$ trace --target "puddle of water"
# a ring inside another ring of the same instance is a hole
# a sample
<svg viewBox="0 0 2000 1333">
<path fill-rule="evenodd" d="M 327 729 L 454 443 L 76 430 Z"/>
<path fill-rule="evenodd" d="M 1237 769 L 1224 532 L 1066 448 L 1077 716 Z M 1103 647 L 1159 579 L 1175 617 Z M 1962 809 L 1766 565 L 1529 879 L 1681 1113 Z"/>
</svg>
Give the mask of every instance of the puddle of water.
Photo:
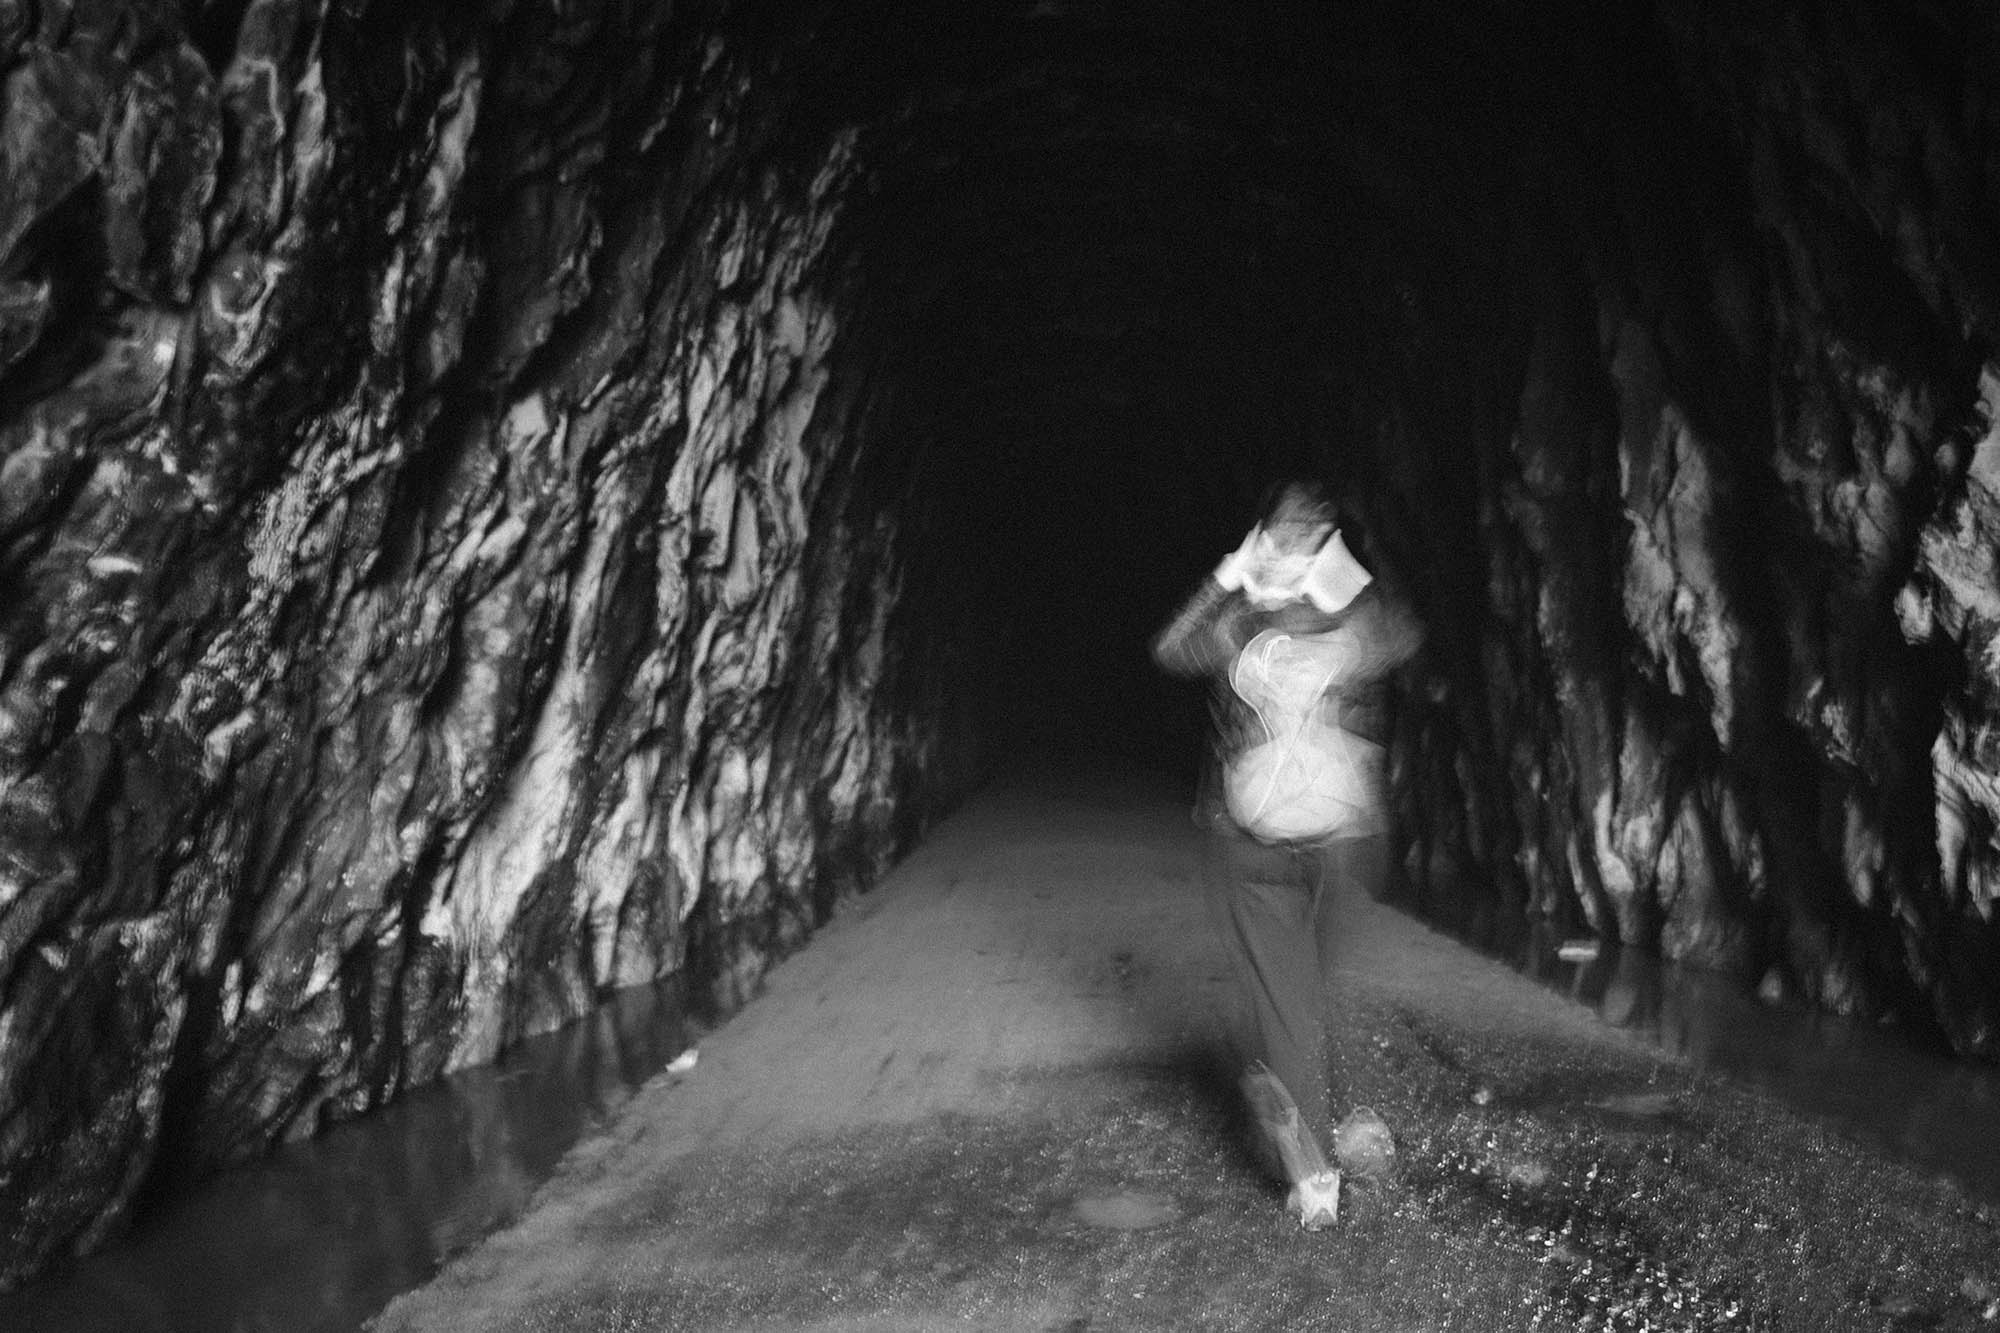
<svg viewBox="0 0 2000 1333">
<path fill-rule="evenodd" d="M 569 1146 L 605 1122 L 644 1083 L 689 1046 L 696 1035 L 679 987 L 670 982 L 619 992 L 590 1016 L 559 1031 L 527 1040 L 494 1065 L 465 1070 L 411 1092 L 390 1107 L 335 1127 L 311 1141 L 287 1146 L 255 1164 L 218 1175 L 144 1210 L 127 1235 L 104 1250 L 0 1299 L 0 1328 L 56 1333 L 351 1333 L 396 1295 L 430 1279 L 445 1259 L 518 1217 Z"/>
<path fill-rule="evenodd" d="M 1169 1199 L 1149 1193 L 1127 1191 L 1116 1193 L 1084 1196 L 1076 1200 L 1073 1210 L 1078 1218 L 1088 1225 L 1099 1228 L 1123 1230 L 1145 1229 L 1176 1220 L 1181 1215 L 1178 1207 Z"/>
<path fill-rule="evenodd" d="M 1523 926 L 1517 938 L 1498 942 L 1458 929 L 1453 935 L 1593 1009 L 1605 1022 L 1647 1037 L 1694 1067 L 1758 1089 L 1892 1157 L 1954 1182 L 1975 1197 L 2000 1206 L 2000 1139 L 1991 1130 L 2000 1123 L 2000 1069 L 1922 1051 L 1893 1029 L 1869 1026 L 1795 1005 L 1762 1003 L 1740 981 L 1722 974 L 1665 963 L 1634 950 L 1603 944 L 1592 957 L 1577 949 L 1566 959 L 1558 936 Z"/>
</svg>

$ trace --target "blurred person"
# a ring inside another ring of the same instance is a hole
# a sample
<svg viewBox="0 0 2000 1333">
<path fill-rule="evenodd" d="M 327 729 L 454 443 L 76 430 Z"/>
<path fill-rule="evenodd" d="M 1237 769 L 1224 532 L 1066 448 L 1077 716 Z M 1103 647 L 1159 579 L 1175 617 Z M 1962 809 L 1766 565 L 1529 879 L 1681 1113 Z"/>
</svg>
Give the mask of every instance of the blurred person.
<svg viewBox="0 0 2000 1333">
<path fill-rule="evenodd" d="M 1327 974 L 1337 937 L 1333 899 L 1342 891 L 1379 892 L 1388 873 L 1383 758 L 1385 677 L 1416 651 L 1422 635 L 1404 603 L 1386 593 L 1346 546 L 1330 503 L 1313 483 L 1292 481 L 1276 491 L 1242 544 L 1198 587 L 1153 643 L 1153 658 L 1168 673 L 1215 682 L 1214 746 L 1201 783 L 1195 818 L 1206 828 L 1203 882 L 1248 1019 L 1234 1034 L 1245 1069 L 1241 1082 L 1267 1159 L 1289 1185 L 1287 1203 L 1308 1230 L 1337 1221 L 1341 1175 L 1320 1147 L 1332 1112 L 1326 1029 Z M 1363 1143 L 1369 1136 L 1344 1123 L 1333 1138 L 1337 1147 Z"/>
</svg>

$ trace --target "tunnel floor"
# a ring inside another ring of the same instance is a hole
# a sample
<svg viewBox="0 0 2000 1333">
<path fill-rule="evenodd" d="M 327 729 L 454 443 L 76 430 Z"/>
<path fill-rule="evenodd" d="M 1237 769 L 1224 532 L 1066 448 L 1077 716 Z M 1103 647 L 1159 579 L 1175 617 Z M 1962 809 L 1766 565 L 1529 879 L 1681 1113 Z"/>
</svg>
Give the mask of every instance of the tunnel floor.
<svg viewBox="0 0 2000 1333">
<path fill-rule="evenodd" d="M 875 892 L 853 902 L 737 1016 L 706 1039 L 693 1068 L 656 1077 L 601 1134 L 573 1151 L 524 1216 L 378 1315 L 374 1330 L 886 1330 L 1988 1328 L 2000 1321 L 2000 1212 L 1937 1175 L 1897 1163 L 1754 1090 L 1706 1074 L 1519 974 L 1373 902 L 1348 900 L 1337 1057 L 1346 1099 L 1376 1106 L 1397 1133 L 1400 1165 L 1390 1181 L 1350 1187 L 1337 1230 L 1302 1233 L 1249 1159 L 1223 1046 L 1225 983 L 1196 882 L 1196 834 L 1179 799 L 1162 784 L 1102 772 L 1004 781 L 946 822 Z"/>
</svg>

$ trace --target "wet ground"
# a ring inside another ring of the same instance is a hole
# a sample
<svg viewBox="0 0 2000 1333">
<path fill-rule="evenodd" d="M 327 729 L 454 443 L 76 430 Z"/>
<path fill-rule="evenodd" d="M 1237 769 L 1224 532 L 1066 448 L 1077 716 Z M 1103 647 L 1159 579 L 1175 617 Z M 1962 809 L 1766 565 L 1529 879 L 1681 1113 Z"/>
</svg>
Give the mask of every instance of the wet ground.
<svg viewBox="0 0 2000 1333">
<path fill-rule="evenodd" d="M 1347 1096 L 1382 1108 L 1403 1139 L 1396 1179 L 1350 1190 L 1341 1231 L 1301 1235 L 1248 1158 L 1220 1036 L 1218 969 L 1191 876 L 1193 844 L 1180 796 L 1154 783 L 1102 778 L 1013 785 L 979 801 L 774 977 L 768 995 L 705 1043 L 693 1071 L 661 1072 L 696 1034 L 671 988 L 631 993 L 575 1026 L 151 1208 L 133 1235 L 70 1271 L 0 1300 L 0 1330 L 45 1333 L 346 1333 L 540 1199 L 540 1212 L 384 1317 L 384 1327 L 567 1329 L 2000 1328 L 1993 1215 L 1976 1201 L 2000 1202 L 2000 1077 L 1912 1052 L 1888 1034 L 1757 1002 L 1733 987 L 1626 953 L 1562 963 L 1553 939 L 1514 939 L 1495 963 L 1369 904 L 1352 904 L 1342 993 Z M 591 1140 L 545 1190 L 542 1182 L 579 1135 Z"/>
<path fill-rule="evenodd" d="M 377 1331 L 555 1330 L 2000 1329 L 2000 1212 L 1948 1177 L 1891 1159 L 1860 1138 L 1604 1021 L 1589 1009 L 1376 903 L 1348 902 L 1338 1061 L 1346 1102 L 1374 1105 L 1399 1136 L 1399 1168 L 1390 1180 L 1351 1188 L 1337 1230 L 1302 1233 L 1248 1158 L 1223 1049 L 1223 981 L 1194 882 L 1194 831 L 1170 791 L 1103 777 L 1007 787 L 982 796 L 770 978 L 766 992 L 704 1042 L 693 1069 L 657 1077 L 565 1161 L 520 1221 L 448 1264 L 434 1283 L 398 1299 L 372 1324 Z"/>
<path fill-rule="evenodd" d="M 1894 1026 L 1846 1020 L 1795 1002 L 1763 1002 L 1738 980 L 1720 974 L 1663 963 L 1636 950 L 1607 949 L 1579 962 L 1562 959 L 1560 939 L 1537 932 L 1503 946 L 1483 945 L 1514 967 L 1594 1011 L 1601 1020 L 1648 1040 L 1695 1067 L 1761 1091 L 1891 1157 L 1944 1176 L 1986 1202 L 2000 1204 L 2000 1067 L 1952 1059 L 1914 1044 Z"/>
<path fill-rule="evenodd" d="M 639 1088 L 681 1054 L 696 1031 L 675 985 L 630 989 L 563 1031 L 528 1039 L 495 1064 L 466 1070 L 414 1091 L 383 1111 L 337 1126 L 314 1140 L 286 1145 L 256 1164 L 162 1193 L 141 1210 L 134 1227 L 102 1251 L 0 1298 L 0 1333 L 351 1333 L 394 1296 L 431 1279 L 441 1262 L 518 1217 L 566 1151 L 582 1137 L 602 1130 Z"/>
</svg>

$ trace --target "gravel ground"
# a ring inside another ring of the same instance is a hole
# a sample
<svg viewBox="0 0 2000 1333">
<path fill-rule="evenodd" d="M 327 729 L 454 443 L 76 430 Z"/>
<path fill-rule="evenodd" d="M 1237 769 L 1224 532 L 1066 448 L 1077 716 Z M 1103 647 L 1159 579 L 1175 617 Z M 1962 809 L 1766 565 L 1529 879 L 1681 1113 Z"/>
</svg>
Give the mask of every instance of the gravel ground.
<svg viewBox="0 0 2000 1333">
<path fill-rule="evenodd" d="M 1398 1136 L 1398 1167 L 1387 1180 L 1350 1183 L 1336 1230 L 1304 1234 L 1252 1162 L 1223 1042 L 1226 992 L 1195 884 L 1194 832 L 1169 791 L 1098 775 L 1000 787 L 942 826 L 896 873 L 770 976 L 765 993 L 707 1040 L 693 1069 L 649 1083 L 608 1131 L 574 1151 L 522 1221 L 453 1261 L 433 1284 L 394 1302 L 375 1330 L 1027 1330 L 2000 1329 L 2000 1212 L 1748 1091 L 1698 1073 L 1506 968 L 1373 903 L 1349 902 L 1336 1060 L 1344 1102 L 1375 1106 Z"/>
</svg>

